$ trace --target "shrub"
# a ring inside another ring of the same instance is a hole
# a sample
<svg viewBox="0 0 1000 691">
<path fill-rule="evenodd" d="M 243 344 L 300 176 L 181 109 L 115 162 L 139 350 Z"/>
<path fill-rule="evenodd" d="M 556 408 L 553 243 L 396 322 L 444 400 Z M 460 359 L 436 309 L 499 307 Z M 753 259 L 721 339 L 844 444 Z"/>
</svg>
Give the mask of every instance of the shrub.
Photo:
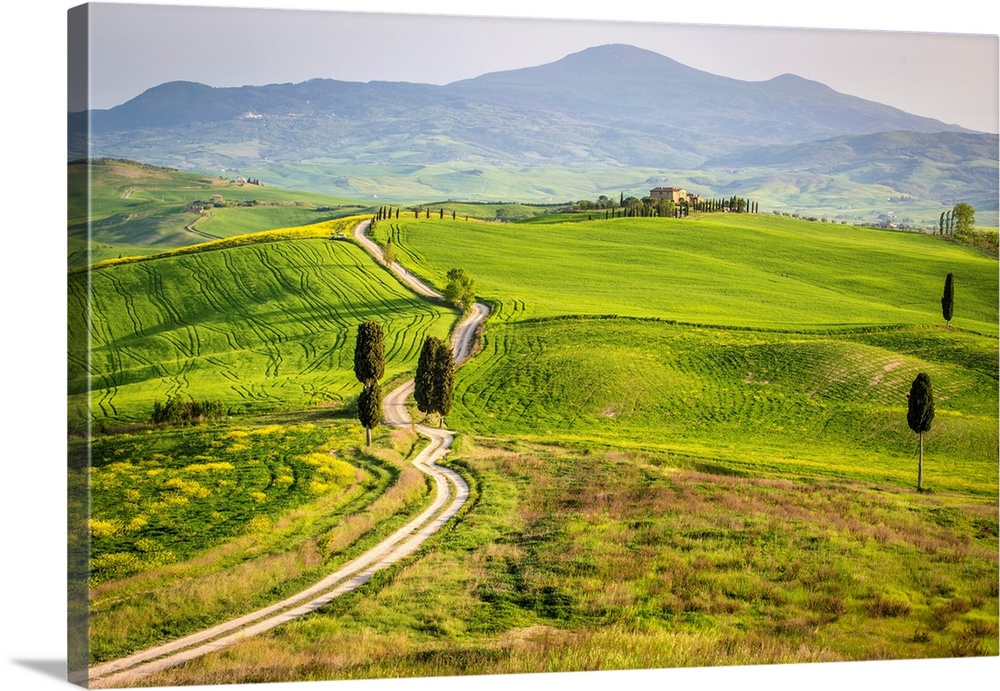
<svg viewBox="0 0 1000 691">
<path fill-rule="evenodd" d="M 151 418 L 152 423 L 158 424 L 184 422 L 195 422 L 224 416 L 226 411 L 221 401 L 183 401 L 178 397 L 168 397 L 165 403 L 154 402 Z"/>
<path fill-rule="evenodd" d="M 904 597 L 897 595 L 886 595 L 878 592 L 866 606 L 867 611 L 871 616 L 882 618 L 908 616 L 911 610 L 911 605 Z"/>
</svg>

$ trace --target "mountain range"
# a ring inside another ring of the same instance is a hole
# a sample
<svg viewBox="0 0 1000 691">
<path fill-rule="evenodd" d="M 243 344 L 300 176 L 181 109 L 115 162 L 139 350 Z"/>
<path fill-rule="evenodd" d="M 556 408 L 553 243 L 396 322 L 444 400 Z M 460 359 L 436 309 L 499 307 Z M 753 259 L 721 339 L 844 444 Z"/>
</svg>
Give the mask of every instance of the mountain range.
<svg viewBox="0 0 1000 691">
<path fill-rule="evenodd" d="M 721 168 L 801 169 L 824 174 L 862 173 L 906 194 L 919 194 L 945 203 L 957 184 L 968 189 L 978 204 L 997 209 L 997 135 L 975 132 L 836 91 L 820 83 L 787 74 L 762 82 L 740 81 L 691 68 L 655 52 L 620 44 L 589 48 L 547 65 L 494 73 L 445 85 L 386 82 L 363 83 L 318 79 L 296 84 L 215 88 L 191 82 L 171 82 L 154 87 L 118 107 L 70 115 L 70 158 L 85 157 L 86 123 L 90 120 L 91 156 L 115 156 L 186 169 L 265 169 L 280 166 L 311 166 L 317 169 L 343 170 L 361 166 L 400 166 L 410 174 L 424 166 L 454 162 L 475 166 L 637 167 L 694 171 Z M 962 179 L 950 186 L 952 169 L 964 171 Z M 930 176 L 918 174 L 929 161 L 936 173 Z"/>
</svg>

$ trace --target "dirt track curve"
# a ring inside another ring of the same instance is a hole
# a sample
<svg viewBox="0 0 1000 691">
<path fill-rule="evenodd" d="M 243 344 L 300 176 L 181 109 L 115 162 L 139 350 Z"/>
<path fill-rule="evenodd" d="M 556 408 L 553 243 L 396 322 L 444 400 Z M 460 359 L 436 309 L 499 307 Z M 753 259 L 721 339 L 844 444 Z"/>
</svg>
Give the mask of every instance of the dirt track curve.
<svg viewBox="0 0 1000 691">
<path fill-rule="evenodd" d="M 468 498 L 469 488 L 460 475 L 435 463 L 447 453 L 454 440 L 453 432 L 414 424 L 415 430 L 430 441 L 413 462 L 414 466 L 435 480 L 437 491 L 433 503 L 418 516 L 374 547 L 343 566 L 311 587 L 272 605 L 171 642 L 92 667 L 88 672 L 88 688 L 114 688 L 228 646 L 240 640 L 266 631 L 321 607 L 340 595 L 352 591 L 367 582 L 373 574 L 412 554 L 458 512 Z M 463 362 L 471 353 L 477 328 L 489 313 L 487 306 L 477 303 L 470 312 L 454 330 L 452 341 L 456 364 Z M 383 403 L 385 422 L 390 425 L 407 427 L 413 424 L 405 405 L 406 400 L 413 390 L 413 381 L 409 380 L 388 394 Z M 397 263 L 390 267 L 407 285 L 425 297 L 438 298 L 443 297 L 411 275 Z M 385 263 L 381 249 L 365 236 L 369 221 L 357 225 L 354 238 L 380 263 Z"/>
</svg>

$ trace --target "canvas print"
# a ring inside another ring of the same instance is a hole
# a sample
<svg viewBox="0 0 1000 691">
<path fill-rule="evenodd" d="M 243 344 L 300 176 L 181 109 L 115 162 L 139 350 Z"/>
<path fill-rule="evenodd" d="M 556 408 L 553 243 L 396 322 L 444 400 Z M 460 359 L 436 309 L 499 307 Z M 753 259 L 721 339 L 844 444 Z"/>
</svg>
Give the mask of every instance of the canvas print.
<svg viewBox="0 0 1000 691">
<path fill-rule="evenodd" d="M 90 3 L 70 10 L 68 152 L 68 613 L 70 681 L 105 688 L 998 656 L 998 36 Z"/>
</svg>

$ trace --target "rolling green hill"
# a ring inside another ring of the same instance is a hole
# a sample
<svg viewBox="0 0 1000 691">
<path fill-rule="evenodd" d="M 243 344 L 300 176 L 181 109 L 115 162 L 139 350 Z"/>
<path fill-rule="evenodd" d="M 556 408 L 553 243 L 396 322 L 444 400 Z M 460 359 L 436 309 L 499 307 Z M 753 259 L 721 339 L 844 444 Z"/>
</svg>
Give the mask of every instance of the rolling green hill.
<svg viewBox="0 0 1000 691">
<path fill-rule="evenodd" d="M 221 177 L 180 171 L 125 160 L 101 159 L 90 162 L 75 162 L 68 165 L 69 268 L 78 268 L 111 257 L 158 253 L 171 248 L 201 243 L 205 240 L 263 230 L 303 225 L 355 213 L 360 207 L 350 200 L 238 182 L 238 174 L 230 172 Z"/>
<path fill-rule="evenodd" d="M 156 685 L 676 666 L 995 655 L 997 598 L 998 291 L 995 261 L 939 238 L 763 216 L 717 215 L 686 218 L 586 221 L 567 215 L 514 224 L 404 218 L 377 223 L 376 240 L 392 238 L 399 261 L 441 288 L 452 266 L 471 272 L 480 297 L 496 306 L 478 354 L 460 368 L 449 424 L 461 432 L 446 462 L 468 479 L 472 496 L 461 515 L 414 557 L 308 616 L 145 680 Z M 263 427 L 254 418 L 97 436 L 88 479 L 106 493 L 90 533 L 108 551 L 94 596 L 93 656 L 106 660 L 265 603 L 309 582 L 329 560 L 345 559 L 421 505 L 427 485 L 413 477 L 357 513 L 416 446 L 412 433 L 382 430 L 370 455 L 352 450 L 357 427 L 298 425 L 303 409 L 343 401 L 358 390 L 351 368 L 354 324 L 369 316 L 387 324 L 388 377 L 412 368 L 424 334 L 444 335 L 456 313 L 414 297 L 352 243 L 328 239 L 354 225 L 356 218 L 218 240 L 149 257 L 107 261 L 91 273 L 95 311 L 93 359 L 71 361 L 71 407 L 83 408 L 83 368 L 93 368 L 98 419 L 141 420 L 167 394 L 220 399 L 235 412 L 290 408 Z M 916 439 L 905 423 L 907 387 L 920 370 L 932 376 L 937 406 L 924 466 L 925 493 L 915 493 Z M 953 329 L 944 328 L 938 303 L 947 271 L 957 277 Z M 87 274 L 70 273 L 71 316 L 79 329 Z M 332 460 L 331 483 L 314 497 L 310 474 Z M 247 500 L 277 505 L 248 521 Z M 160 518 L 172 532 L 144 540 Z M 160 483 L 179 504 L 160 508 Z"/>
<path fill-rule="evenodd" d="M 376 233 L 393 239 L 399 261 L 441 285 L 445 271 L 460 265 L 475 278 L 478 296 L 497 305 L 481 354 L 459 372 L 455 408 L 449 420 L 459 428 L 499 437 L 666 451 L 689 463 L 721 464 L 731 472 L 830 475 L 909 485 L 915 469 L 916 438 L 906 425 L 906 395 L 917 372 L 926 371 L 935 383 L 938 414 L 927 446 L 934 449 L 938 487 L 991 494 L 997 489 L 997 262 L 937 238 L 768 217 L 717 214 L 681 220 L 647 219 L 507 225 L 425 220 L 382 223 Z M 962 317 L 945 330 L 938 303 L 948 271 L 962 284 Z"/>
<path fill-rule="evenodd" d="M 198 400 L 218 400 L 235 411 L 338 403 L 354 395 L 353 352 L 356 324 L 371 318 L 383 323 L 387 333 L 387 378 L 413 367 L 424 335 L 446 336 L 456 313 L 415 297 L 350 241 L 330 241 L 331 234 L 352 229 L 358 218 L 321 223 L 305 229 L 248 238 L 246 245 L 234 240 L 143 260 L 118 263 L 90 272 L 93 312 L 91 361 L 70 358 L 70 408 L 77 420 L 85 417 L 87 368 L 93 373 L 93 413 L 98 419 L 147 420 L 153 403 L 175 395 Z M 87 273 L 76 273 L 69 280 L 71 333 L 84 334 Z"/>
<path fill-rule="evenodd" d="M 494 225 L 474 222 L 404 219 L 378 225 L 379 238 L 392 235 L 399 261 L 443 287 L 447 270 L 460 265 L 476 278 L 477 296 L 499 304 L 496 318 L 502 321 L 565 315 L 613 315 L 674 320 L 687 323 L 779 329 L 831 329 L 846 326 L 904 325 L 941 326 L 940 300 L 946 273 L 954 273 L 962 295 L 956 298 L 956 327 L 984 333 L 996 334 L 998 293 L 995 261 L 934 237 L 808 222 L 763 215 L 708 214 L 684 219 L 623 219 L 577 223 Z"/>
</svg>

